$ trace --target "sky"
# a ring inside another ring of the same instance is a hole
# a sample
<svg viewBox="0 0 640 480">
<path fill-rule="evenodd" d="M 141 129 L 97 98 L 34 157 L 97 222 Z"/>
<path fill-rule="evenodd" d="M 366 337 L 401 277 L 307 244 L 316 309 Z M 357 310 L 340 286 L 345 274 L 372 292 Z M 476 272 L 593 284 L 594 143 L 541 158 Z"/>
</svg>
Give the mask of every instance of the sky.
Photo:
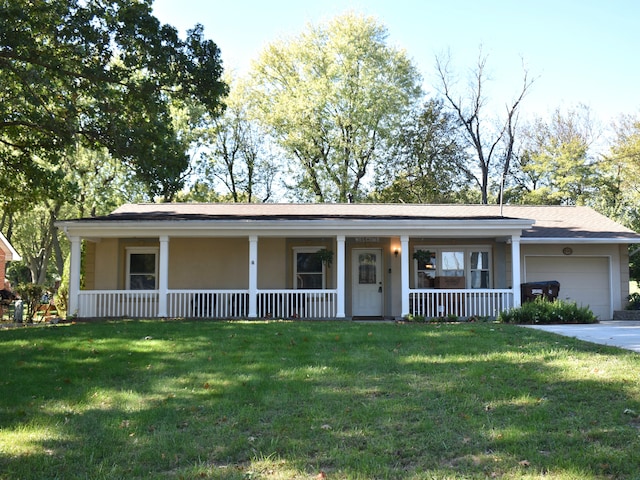
<svg viewBox="0 0 640 480">
<path fill-rule="evenodd" d="M 488 94 L 497 109 L 517 97 L 522 87 L 523 63 L 534 82 L 522 105 L 524 116 L 547 116 L 559 108 L 565 111 L 579 104 L 589 105 L 596 119 L 605 124 L 623 114 L 640 115 L 640 1 L 632 0 L 267 0 L 154 0 L 154 13 L 161 22 L 171 24 L 183 34 L 197 23 L 204 25 L 205 37 L 214 41 L 220 49 L 224 67 L 241 75 L 247 73 L 251 64 L 266 46 L 279 39 L 292 39 L 301 34 L 308 24 L 324 23 L 341 14 L 353 12 L 373 17 L 388 30 L 388 45 L 404 50 L 422 75 L 426 94 L 436 94 L 435 57 L 449 51 L 452 67 L 458 73 L 462 89 L 478 59 L 480 48 L 487 57 L 486 69 L 490 77 Z"/>
</svg>

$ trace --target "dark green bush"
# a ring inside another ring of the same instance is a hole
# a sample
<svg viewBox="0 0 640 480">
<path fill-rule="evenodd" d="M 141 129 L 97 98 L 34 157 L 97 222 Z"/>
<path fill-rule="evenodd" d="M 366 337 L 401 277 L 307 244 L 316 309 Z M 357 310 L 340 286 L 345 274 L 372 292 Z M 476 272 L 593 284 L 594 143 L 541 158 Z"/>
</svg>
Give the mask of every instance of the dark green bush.
<svg viewBox="0 0 640 480">
<path fill-rule="evenodd" d="M 626 307 L 627 310 L 640 310 L 640 293 L 636 292 L 635 292 L 628 296 L 629 303 Z"/>
<path fill-rule="evenodd" d="M 580 307 L 574 302 L 569 302 L 561 300 L 550 301 L 541 297 L 532 302 L 525 302 L 518 308 L 514 308 L 499 314 L 497 321 L 503 323 L 528 324 L 574 324 L 597 323 L 597 319 L 591 310 L 587 307 Z"/>
</svg>

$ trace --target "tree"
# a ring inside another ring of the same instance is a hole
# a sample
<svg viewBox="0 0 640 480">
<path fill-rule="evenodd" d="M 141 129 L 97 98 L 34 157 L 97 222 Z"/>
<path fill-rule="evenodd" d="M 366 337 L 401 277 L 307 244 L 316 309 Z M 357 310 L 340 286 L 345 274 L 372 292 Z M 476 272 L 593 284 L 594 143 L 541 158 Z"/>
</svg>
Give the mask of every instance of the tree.
<svg viewBox="0 0 640 480">
<path fill-rule="evenodd" d="M 613 127 L 616 136 L 611 143 L 610 150 L 605 156 L 604 166 L 607 168 L 618 199 L 615 218 L 636 231 L 640 231 L 640 118 L 628 115 L 620 117 Z"/>
<path fill-rule="evenodd" d="M 278 175 L 278 166 L 269 148 L 270 143 L 267 135 L 257 121 L 250 119 L 246 101 L 246 91 L 240 83 L 236 82 L 231 89 L 229 96 L 225 99 L 226 109 L 223 115 L 211 119 L 205 135 L 208 148 L 203 152 L 199 167 L 200 182 L 208 184 L 213 191 L 220 185 L 226 190 L 221 196 L 228 195 L 232 202 L 267 202 L 273 193 L 273 185 Z"/>
<path fill-rule="evenodd" d="M 257 115 L 270 130 L 276 140 L 297 163 L 293 186 L 299 197 L 324 201 L 346 201 L 350 197 L 359 198 L 365 188 L 363 184 L 372 174 L 372 165 L 383 157 L 382 149 L 397 133 L 401 120 L 420 93 L 418 73 L 404 53 L 386 45 L 387 31 L 371 18 L 346 13 L 321 26 L 309 26 L 306 32 L 288 41 L 275 42 L 264 50 L 252 69 L 253 97 Z"/>
<path fill-rule="evenodd" d="M 61 170 L 65 172 L 64 183 L 66 187 L 50 198 L 32 200 L 28 208 L 15 211 L 3 210 L 0 225 L 0 229 L 7 232 L 7 237 L 20 251 L 25 265 L 29 268 L 31 275 L 29 282 L 42 284 L 50 281 L 51 274 L 62 272 L 68 249 L 61 232 L 56 229 L 54 223 L 60 217 L 79 217 L 103 215 L 111 211 L 123 202 L 141 200 L 137 193 L 141 189 L 141 185 L 131 178 L 128 171 L 122 164 L 111 157 L 106 150 L 89 150 L 79 146 L 78 149 L 64 156 L 60 162 Z"/>
<path fill-rule="evenodd" d="M 614 218 L 636 231 L 640 231 L 640 116 L 621 116 L 614 125 L 615 136 L 604 162 L 608 169 L 612 182 L 616 186 L 617 201 Z M 640 250 L 637 245 L 631 245 L 629 249 L 630 255 L 630 278 L 640 283 Z"/>
<path fill-rule="evenodd" d="M 607 182 L 599 168 L 598 161 L 592 150 L 592 146 L 597 136 L 589 108 L 581 105 L 564 113 L 557 108 L 549 121 L 537 117 L 523 132 L 523 150 L 520 157 L 519 174 L 512 176 L 517 185 L 516 190 L 522 203 L 567 205 L 584 204 L 594 205 L 595 193 L 599 191 L 598 196 L 602 195 Z M 509 192 L 510 197 L 514 196 L 514 192 Z"/>
<path fill-rule="evenodd" d="M 419 109 L 415 110 L 407 117 L 403 128 L 393 149 L 394 157 L 391 161 L 381 164 L 377 178 L 377 188 L 371 199 L 379 202 L 404 203 L 446 203 L 455 202 L 458 189 L 468 181 L 464 173 L 467 160 L 465 156 L 455 118 L 449 113 L 445 112 L 442 101 L 429 100 Z"/>
<path fill-rule="evenodd" d="M 0 193 L 3 202 L 18 205 L 26 199 L 44 198 L 62 187 L 64 176 L 59 164 L 67 149 L 79 143 L 89 148 L 106 147 L 113 156 L 128 165 L 152 196 L 159 195 L 169 199 L 181 187 L 181 173 L 188 167 L 188 157 L 172 126 L 168 104 L 171 98 L 199 101 L 212 113 L 221 110 L 219 99 L 227 90 L 220 78 L 222 71 L 218 48 L 212 41 L 204 39 L 201 25 L 189 31 L 186 41 L 180 40 L 174 27 L 161 25 L 151 12 L 151 0 L 114 0 L 106 1 L 54 0 L 48 1 L 0 0 L 0 65 L 3 88 L 0 92 Z"/>
<path fill-rule="evenodd" d="M 487 205 L 490 186 L 490 176 L 495 173 L 500 179 L 497 183 L 502 185 L 509 170 L 513 155 L 520 105 L 532 83 L 528 76 L 528 72 L 524 70 L 521 89 L 514 99 L 505 104 L 504 117 L 492 122 L 486 115 L 485 87 L 487 82 L 486 65 L 487 57 L 480 51 L 477 63 L 472 75 L 472 80 L 465 98 L 460 94 L 455 93 L 455 84 L 450 65 L 450 56 L 436 57 L 436 67 L 442 94 L 457 117 L 464 132 L 468 147 L 474 152 L 476 164 L 465 169 L 468 176 L 472 178 L 480 189 L 482 203 Z"/>
</svg>

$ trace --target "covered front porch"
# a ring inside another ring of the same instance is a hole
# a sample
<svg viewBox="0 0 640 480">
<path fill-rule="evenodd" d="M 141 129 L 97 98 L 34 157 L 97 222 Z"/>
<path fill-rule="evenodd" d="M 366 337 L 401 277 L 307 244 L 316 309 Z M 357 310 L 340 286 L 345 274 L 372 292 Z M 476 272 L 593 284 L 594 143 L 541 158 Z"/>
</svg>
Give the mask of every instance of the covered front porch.
<svg viewBox="0 0 640 480">
<path fill-rule="evenodd" d="M 520 230 L 490 237 L 484 231 L 452 238 L 435 235 L 428 236 L 394 235 L 360 236 L 358 231 L 351 235 L 300 236 L 294 231 L 285 236 L 276 231 L 247 236 L 228 235 L 188 237 L 173 231 L 157 237 L 150 236 L 83 238 L 86 244 L 83 275 L 80 266 L 83 237 L 71 236 L 70 312 L 81 318 L 148 318 L 299 319 L 402 318 L 411 315 L 429 318 L 442 317 L 492 317 L 520 303 Z M 463 263 L 482 258 L 486 265 L 459 265 L 460 271 L 446 270 L 437 264 L 451 252 L 458 252 Z M 424 281 L 423 276 L 429 273 L 427 267 L 437 269 L 437 273 L 465 282 L 455 287 L 436 286 Z M 320 269 L 307 271 L 301 262 L 320 250 L 332 251 L 332 262 L 323 262 Z M 420 265 L 414 252 L 427 248 L 433 251 L 434 265 Z M 136 272 L 132 266 L 137 258 L 154 258 L 147 272 Z M 82 275 L 85 288 L 80 289 Z"/>
</svg>

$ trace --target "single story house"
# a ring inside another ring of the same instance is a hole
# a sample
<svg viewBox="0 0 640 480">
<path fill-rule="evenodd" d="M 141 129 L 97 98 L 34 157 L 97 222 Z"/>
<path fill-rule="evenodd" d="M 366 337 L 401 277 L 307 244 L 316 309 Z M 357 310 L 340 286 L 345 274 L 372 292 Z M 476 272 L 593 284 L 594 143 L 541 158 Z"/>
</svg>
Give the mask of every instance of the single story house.
<svg viewBox="0 0 640 480">
<path fill-rule="evenodd" d="M 0 231 L 0 277 L 3 283 L 0 290 L 5 289 L 6 269 L 6 263 L 9 261 L 20 261 L 21 257 L 14 248 L 9 242 L 4 235 Z"/>
<path fill-rule="evenodd" d="M 501 311 L 521 304 L 521 283 L 552 280 L 560 282 L 559 297 L 589 306 L 600 319 L 611 319 L 614 311 L 624 307 L 629 288 L 628 244 L 640 243 L 640 235 L 586 207 L 547 206 L 361 204 L 126 204 L 107 216 L 61 221 L 57 223 L 71 241 L 70 313 L 82 317 L 323 318 L 400 318 L 409 314 L 426 316 L 494 317 Z"/>
</svg>

